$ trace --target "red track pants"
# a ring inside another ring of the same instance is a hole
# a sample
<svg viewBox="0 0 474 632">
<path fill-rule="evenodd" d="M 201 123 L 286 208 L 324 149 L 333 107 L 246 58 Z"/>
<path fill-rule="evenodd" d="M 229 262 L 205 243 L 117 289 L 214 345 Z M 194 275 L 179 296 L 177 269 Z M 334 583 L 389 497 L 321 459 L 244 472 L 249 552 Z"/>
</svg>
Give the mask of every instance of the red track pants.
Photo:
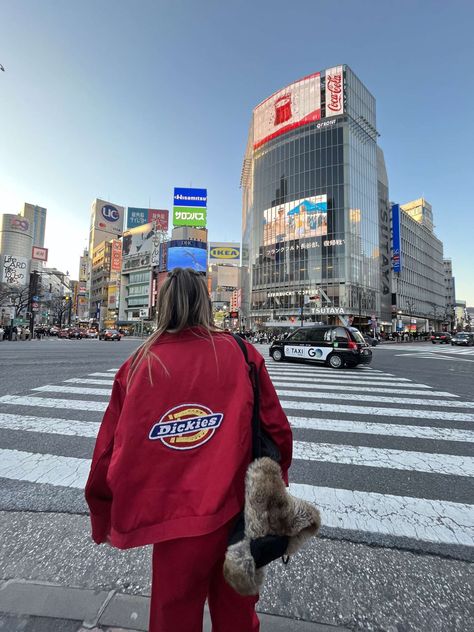
<svg viewBox="0 0 474 632">
<path fill-rule="evenodd" d="M 213 533 L 198 537 L 184 538 L 155 544 L 153 550 L 153 564 L 152 589 L 149 632 L 202 632 L 204 606 L 207 597 L 212 623 L 212 632 L 258 632 L 260 625 L 254 609 L 259 597 L 244 597 L 235 592 L 225 581 L 222 570 L 230 525 L 226 525 Z"/>
</svg>

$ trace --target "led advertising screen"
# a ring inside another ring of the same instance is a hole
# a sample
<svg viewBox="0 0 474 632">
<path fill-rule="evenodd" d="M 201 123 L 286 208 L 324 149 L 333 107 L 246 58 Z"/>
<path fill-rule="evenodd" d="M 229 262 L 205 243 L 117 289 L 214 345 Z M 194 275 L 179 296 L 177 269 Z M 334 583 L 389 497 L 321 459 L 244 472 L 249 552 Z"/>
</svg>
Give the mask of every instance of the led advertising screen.
<svg viewBox="0 0 474 632">
<path fill-rule="evenodd" d="M 392 207 L 392 268 L 394 273 L 400 273 L 402 268 L 401 240 L 400 239 L 400 208 L 398 204 L 393 204 Z"/>
<path fill-rule="evenodd" d="M 125 259 L 137 255 L 141 255 L 150 254 L 151 260 L 151 265 L 159 265 L 159 252 L 160 242 L 163 240 L 161 231 L 155 231 L 154 224 L 150 223 L 130 230 L 125 232 L 123 237 L 122 254 Z"/>
<path fill-rule="evenodd" d="M 308 123 L 320 120 L 321 116 L 321 98 L 320 73 L 316 73 L 293 83 L 269 97 L 254 109 L 254 150 L 270 140 L 286 132 Z"/>
<path fill-rule="evenodd" d="M 302 238 L 327 236 L 327 194 L 314 196 L 272 207 L 264 211 L 264 245 Z"/>
<path fill-rule="evenodd" d="M 207 272 L 207 244 L 194 240 L 171 240 L 168 245 L 167 254 L 167 269 L 170 271 L 178 267 L 187 268 L 191 268 L 199 272 Z"/>
</svg>

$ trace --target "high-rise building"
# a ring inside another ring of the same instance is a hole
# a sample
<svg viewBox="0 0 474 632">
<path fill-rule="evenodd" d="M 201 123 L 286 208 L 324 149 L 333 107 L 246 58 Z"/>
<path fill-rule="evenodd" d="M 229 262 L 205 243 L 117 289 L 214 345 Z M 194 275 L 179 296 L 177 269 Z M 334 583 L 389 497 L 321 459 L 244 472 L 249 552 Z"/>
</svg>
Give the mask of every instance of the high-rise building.
<svg viewBox="0 0 474 632">
<path fill-rule="evenodd" d="M 379 200 L 375 98 L 347 65 L 321 71 L 293 83 L 269 97 L 253 110 L 248 143 L 243 165 L 241 182 L 243 190 L 243 232 L 242 247 L 243 285 L 242 310 L 248 321 L 244 324 L 255 328 L 271 324 L 286 326 L 296 325 L 301 321 L 337 321 L 339 314 L 345 317 L 353 316 L 354 324 L 367 327 L 368 319 L 381 319 L 381 272 L 379 244 Z M 320 302 L 311 302 L 311 297 L 324 296 Z"/>
<path fill-rule="evenodd" d="M 24 203 L 23 209 L 20 210 L 20 215 L 28 219 L 32 228 L 33 244 L 35 246 L 44 247 L 46 222 L 47 214 L 47 209 L 30 203 Z"/>
<path fill-rule="evenodd" d="M 454 328 L 456 297 L 455 294 L 455 277 L 453 276 L 452 261 L 451 259 L 443 259 L 444 271 L 445 299 L 446 305 L 444 322 L 449 325 L 450 330 Z"/>
<path fill-rule="evenodd" d="M 15 286 L 24 286 L 29 284 L 31 265 L 32 245 L 33 247 L 32 227 L 28 219 L 20 215 L 5 214 L 0 216 L 0 282 Z"/>
<path fill-rule="evenodd" d="M 124 207 L 99 199 L 95 199 L 91 206 L 91 216 L 89 240 L 89 256 L 92 257 L 94 248 L 102 242 L 112 239 L 117 239 L 121 237 L 123 233 L 124 219 L 125 211 Z"/>
<path fill-rule="evenodd" d="M 432 206 L 423 197 L 399 206 L 403 211 L 418 223 L 424 226 L 433 233 L 433 217 Z"/>
<path fill-rule="evenodd" d="M 393 258 L 398 257 L 394 262 L 393 270 L 392 301 L 397 313 L 397 318 L 394 314 L 393 326 L 400 331 L 420 331 L 439 330 L 445 320 L 446 306 L 443 255 L 443 243 L 434 235 L 432 219 L 425 223 L 418 213 L 414 218 L 413 213 L 404 211 L 403 206 L 413 209 L 413 202 L 405 205 L 392 205 L 392 233 L 399 236 L 397 247 L 393 247 Z M 427 208 L 432 206 L 425 202 Z"/>
<path fill-rule="evenodd" d="M 92 254 L 92 262 L 90 273 L 89 314 L 91 318 L 97 320 L 101 326 L 114 327 L 118 316 L 118 306 L 120 283 L 121 255 L 122 245 L 119 239 L 103 241 L 95 247 Z"/>
</svg>

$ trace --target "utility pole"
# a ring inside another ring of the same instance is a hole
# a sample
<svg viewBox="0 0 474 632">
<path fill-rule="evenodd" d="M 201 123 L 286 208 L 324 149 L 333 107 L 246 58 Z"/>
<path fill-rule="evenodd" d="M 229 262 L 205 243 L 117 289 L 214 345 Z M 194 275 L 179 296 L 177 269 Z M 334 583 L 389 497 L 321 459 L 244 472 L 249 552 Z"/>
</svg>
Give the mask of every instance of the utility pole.
<svg viewBox="0 0 474 632">
<path fill-rule="evenodd" d="M 28 304 L 30 315 L 30 321 L 29 325 L 30 331 L 30 340 L 34 339 L 33 338 L 34 327 L 35 315 L 35 311 L 33 311 L 33 305 L 35 302 L 34 298 L 37 298 L 38 290 L 38 280 L 39 276 L 37 271 L 33 271 L 30 275 L 29 290 L 29 300 Z"/>
</svg>

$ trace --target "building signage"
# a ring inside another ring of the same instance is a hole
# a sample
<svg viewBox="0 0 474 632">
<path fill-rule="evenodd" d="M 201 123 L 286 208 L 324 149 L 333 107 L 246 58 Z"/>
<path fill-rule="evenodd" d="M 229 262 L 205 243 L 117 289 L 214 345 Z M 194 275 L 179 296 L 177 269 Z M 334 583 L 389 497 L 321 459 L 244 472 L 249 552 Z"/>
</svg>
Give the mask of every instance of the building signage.
<svg viewBox="0 0 474 632">
<path fill-rule="evenodd" d="M 328 205 L 327 194 L 300 199 L 286 203 L 264 210 L 264 245 L 302 238 L 318 237 L 327 236 L 327 217 Z"/>
<path fill-rule="evenodd" d="M 209 246 L 209 265 L 223 263 L 228 264 L 239 265 L 240 259 L 240 244 L 231 242 L 211 242 Z"/>
<path fill-rule="evenodd" d="M 15 232 L 24 233 L 29 233 L 30 225 L 29 221 L 23 217 L 12 217 L 10 220 L 10 230 Z"/>
<path fill-rule="evenodd" d="M 320 315 L 344 315 L 345 313 L 344 308 L 340 307 L 315 307 L 317 308 L 313 308 L 312 312 L 315 314 Z"/>
<path fill-rule="evenodd" d="M 122 243 L 118 240 L 112 240 L 111 263 L 111 270 L 115 272 L 120 272 L 122 265 Z"/>
<path fill-rule="evenodd" d="M 207 189 L 181 188 L 174 188 L 173 211 L 173 226 L 205 227 L 207 220 Z"/>
<path fill-rule="evenodd" d="M 188 267 L 200 272 L 206 272 L 207 268 L 207 247 L 206 243 L 195 240 L 173 240 L 169 242 L 167 253 L 167 265 L 168 271 L 178 267 L 186 268 Z"/>
<path fill-rule="evenodd" d="M 325 84 L 326 96 L 326 117 L 339 115 L 344 113 L 343 90 L 343 66 L 338 66 L 326 70 L 325 75 L 326 80 Z"/>
<path fill-rule="evenodd" d="M 173 226 L 205 227 L 207 222 L 207 213 L 206 209 L 198 209 L 187 207 L 173 207 Z"/>
<path fill-rule="evenodd" d="M 34 246 L 32 248 L 32 259 L 33 259 L 45 262 L 48 260 L 48 249 L 42 247 Z"/>
<path fill-rule="evenodd" d="M 25 285 L 29 282 L 28 278 L 29 272 L 29 259 L 5 254 L 7 255 L 3 255 L 3 265 L 2 282 L 12 285 L 17 286 Z"/>
<path fill-rule="evenodd" d="M 297 81 L 273 94 L 254 109 L 254 132 L 253 145 L 255 149 L 267 142 L 286 132 L 306 124 L 317 121 L 321 118 L 321 104 L 320 73 L 318 72 Z"/>
<path fill-rule="evenodd" d="M 127 229 L 134 228 L 148 223 L 155 222 L 158 230 L 164 231 L 168 231 L 169 225 L 169 211 L 164 209 L 152 209 L 132 207 L 128 207 L 127 220 Z"/>
<path fill-rule="evenodd" d="M 173 206 L 196 207 L 207 208 L 207 189 L 183 188 L 174 188 L 174 201 Z"/>
<path fill-rule="evenodd" d="M 92 206 L 92 210 L 94 222 L 94 229 L 106 233 L 119 236 L 122 235 L 124 219 L 124 207 L 105 201 L 96 198 Z"/>
<path fill-rule="evenodd" d="M 394 273 L 400 273 L 402 268 L 401 240 L 400 237 L 400 208 L 398 204 L 393 204 L 392 207 L 392 268 Z"/>
</svg>

